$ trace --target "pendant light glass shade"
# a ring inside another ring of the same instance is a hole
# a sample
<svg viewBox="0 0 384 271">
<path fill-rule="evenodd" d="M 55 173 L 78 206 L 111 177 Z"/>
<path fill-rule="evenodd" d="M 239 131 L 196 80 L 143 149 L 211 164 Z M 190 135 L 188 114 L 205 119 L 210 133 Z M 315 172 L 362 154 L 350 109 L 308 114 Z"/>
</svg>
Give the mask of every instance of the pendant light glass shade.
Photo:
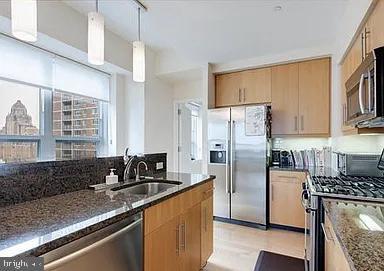
<svg viewBox="0 0 384 271">
<path fill-rule="evenodd" d="M 96 12 L 89 12 L 88 15 L 88 62 L 94 65 L 104 65 L 104 17 L 100 13 Z"/>
<path fill-rule="evenodd" d="M 133 81 L 138 82 L 145 82 L 145 46 L 144 42 L 140 41 L 134 41 L 133 44 Z"/>
<path fill-rule="evenodd" d="M 11 0 L 11 9 L 12 31 L 12 35 L 21 40 L 29 42 L 35 42 L 37 39 L 37 5 L 36 0 Z"/>
</svg>

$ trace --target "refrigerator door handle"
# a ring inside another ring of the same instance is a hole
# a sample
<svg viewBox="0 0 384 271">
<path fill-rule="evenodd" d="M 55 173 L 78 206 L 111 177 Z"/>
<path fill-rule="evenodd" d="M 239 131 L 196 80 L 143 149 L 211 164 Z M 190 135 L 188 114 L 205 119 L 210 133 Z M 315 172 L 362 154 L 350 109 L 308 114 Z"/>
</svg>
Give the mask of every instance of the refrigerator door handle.
<svg viewBox="0 0 384 271">
<path fill-rule="evenodd" d="M 226 161 L 226 178 L 225 183 L 226 189 L 226 193 L 230 194 L 231 193 L 230 191 L 229 184 L 231 176 L 231 169 L 230 171 L 231 165 L 230 159 L 231 145 L 231 123 L 229 120 L 227 123 L 227 139 L 226 137 L 227 142 Z"/>
<path fill-rule="evenodd" d="M 234 177 L 234 161 L 233 157 L 234 155 L 233 151 L 234 139 L 235 122 L 233 119 L 231 127 L 230 146 L 230 191 L 231 194 L 235 193 L 234 183 L 233 183 L 235 178 Z"/>
</svg>

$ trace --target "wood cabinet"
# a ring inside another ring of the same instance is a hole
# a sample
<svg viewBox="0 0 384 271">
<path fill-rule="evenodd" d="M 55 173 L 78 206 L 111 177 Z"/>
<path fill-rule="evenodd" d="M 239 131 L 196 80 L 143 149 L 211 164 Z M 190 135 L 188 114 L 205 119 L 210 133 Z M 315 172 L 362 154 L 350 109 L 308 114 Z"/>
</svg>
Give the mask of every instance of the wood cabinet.
<svg viewBox="0 0 384 271">
<path fill-rule="evenodd" d="M 320 59 L 278 66 L 272 68 L 272 135 L 306 135 L 329 136 L 330 130 L 330 58 Z"/>
<path fill-rule="evenodd" d="M 272 119 L 273 117 L 272 126 L 272 135 L 298 135 L 298 108 L 299 110 L 298 89 L 299 79 L 298 81 L 299 72 L 297 62 L 292 64 L 276 66 L 272 68 Z"/>
<path fill-rule="evenodd" d="M 205 266 L 207 262 L 208 259 L 213 252 L 213 195 L 211 195 L 201 203 L 201 267 Z"/>
<path fill-rule="evenodd" d="M 182 268 L 179 270 L 192 271 L 200 270 L 201 258 L 200 260 L 201 254 L 201 207 L 199 203 L 191 208 L 180 217 L 181 227 L 181 242 Z"/>
<path fill-rule="evenodd" d="M 347 104 L 345 83 L 362 62 L 367 54 L 375 48 L 384 46 L 384 34 L 382 27 L 384 24 L 384 1 L 378 1 L 372 12 L 368 17 L 367 21 L 363 24 L 352 43 L 349 50 L 345 56 L 340 68 L 341 78 L 340 82 L 341 100 L 341 107 L 340 111 L 342 115 L 341 129 L 344 135 L 362 134 L 371 133 L 384 133 L 384 128 L 356 128 L 346 124 L 347 113 L 346 112 L 347 109 L 346 102 Z"/>
<path fill-rule="evenodd" d="M 271 103 L 271 68 L 263 68 L 261 69 L 249 70 L 240 72 L 218 75 L 216 77 L 216 107 L 250 104 L 265 103 Z"/>
<path fill-rule="evenodd" d="M 182 258 L 180 256 L 181 252 L 180 243 L 180 235 L 181 237 L 180 228 L 179 217 L 177 216 L 170 220 L 171 221 L 166 222 L 154 231 L 144 236 L 144 270 L 163 271 L 177 270 L 181 270 L 181 262 Z"/>
<path fill-rule="evenodd" d="M 367 49 L 370 50 L 383 46 L 384 46 L 384 33 L 383 29 L 384 21 L 384 1 L 380 0 L 382 1 L 377 1 L 377 4 L 368 20 L 366 27 L 367 28 L 369 32 L 367 38 Z"/>
<path fill-rule="evenodd" d="M 299 63 L 299 134 L 312 135 L 329 135 L 330 127 L 330 59 L 328 58 L 323 59 L 313 60 Z"/>
<path fill-rule="evenodd" d="M 350 271 L 351 269 L 349 264 L 346 258 L 339 242 L 336 236 L 329 218 L 327 214 L 325 216 L 325 222 L 323 226 L 323 229 L 325 237 L 325 271 Z"/>
<path fill-rule="evenodd" d="M 270 223 L 273 224 L 281 225 L 299 228 L 305 228 L 305 212 L 301 203 L 302 183 L 305 182 L 306 174 L 305 172 L 300 172 L 278 171 L 272 170 L 270 174 Z"/>
<path fill-rule="evenodd" d="M 210 256 L 213 251 L 207 248 L 213 247 L 213 238 L 208 236 L 208 239 L 204 238 L 207 234 L 206 232 L 213 232 L 213 213 L 208 210 L 204 213 L 208 217 L 203 217 L 203 206 L 208 204 L 207 200 L 209 195 L 213 196 L 213 182 L 209 181 L 190 190 L 148 208 L 144 210 L 144 271 L 195 271 L 200 270 L 202 262 L 202 255 L 204 255 L 205 262 Z M 203 223 L 207 222 L 204 226 L 203 232 Z"/>
<path fill-rule="evenodd" d="M 242 76 L 240 72 L 235 73 L 216 75 L 216 94 L 215 92 L 216 100 L 216 106 L 219 107 L 236 105 L 240 105 L 242 102 L 241 83 L 242 79 L 241 78 Z"/>
<path fill-rule="evenodd" d="M 248 104 L 271 103 L 271 68 L 261 68 L 263 69 L 258 69 L 245 71 L 241 73 L 242 75 L 242 94 L 243 98 L 242 103 L 244 104 Z"/>
</svg>

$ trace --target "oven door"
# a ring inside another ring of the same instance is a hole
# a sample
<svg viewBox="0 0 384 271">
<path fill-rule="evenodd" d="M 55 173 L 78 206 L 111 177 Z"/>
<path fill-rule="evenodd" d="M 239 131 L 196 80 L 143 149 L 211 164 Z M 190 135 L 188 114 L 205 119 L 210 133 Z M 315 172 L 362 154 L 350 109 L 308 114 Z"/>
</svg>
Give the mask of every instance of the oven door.
<svg viewBox="0 0 384 271">
<path fill-rule="evenodd" d="M 349 125 L 355 126 L 361 122 L 369 120 L 375 118 L 375 83 L 375 62 L 371 54 L 352 75 L 346 84 L 347 93 L 346 116 L 346 123 Z"/>
</svg>

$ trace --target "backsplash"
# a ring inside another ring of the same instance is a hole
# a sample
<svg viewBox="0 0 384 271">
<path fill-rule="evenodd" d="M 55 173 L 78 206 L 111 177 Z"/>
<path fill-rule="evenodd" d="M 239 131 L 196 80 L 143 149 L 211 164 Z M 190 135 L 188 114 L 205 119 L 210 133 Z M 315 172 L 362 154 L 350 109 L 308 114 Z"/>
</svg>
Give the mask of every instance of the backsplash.
<svg viewBox="0 0 384 271">
<path fill-rule="evenodd" d="M 306 150 L 314 148 L 318 149 L 322 149 L 323 147 L 330 146 L 330 140 L 327 138 L 273 138 L 272 141 L 272 148 L 274 149 L 289 150 Z"/>
<path fill-rule="evenodd" d="M 23 202 L 84 189 L 87 189 L 89 185 L 101 183 L 105 182 L 105 176 L 109 174 L 111 168 L 115 168 L 120 181 L 123 177 L 124 167 L 124 163 L 122 155 L 117 157 L 97 158 L 91 159 L 64 161 L 56 161 L 32 163 L 20 164 L 4 164 L 0 165 L 0 207 Z M 165 172 L 167 167 L 166 163 L 167 157 L 166 153 L 161 153 L 157 154 L 146 154 L 144 158 L 148 165 L 148 169 L 150 173 L 154 173 Z M 163 169 L 156 170 L 156 162 L 163 162 Z"/>
</svg>

